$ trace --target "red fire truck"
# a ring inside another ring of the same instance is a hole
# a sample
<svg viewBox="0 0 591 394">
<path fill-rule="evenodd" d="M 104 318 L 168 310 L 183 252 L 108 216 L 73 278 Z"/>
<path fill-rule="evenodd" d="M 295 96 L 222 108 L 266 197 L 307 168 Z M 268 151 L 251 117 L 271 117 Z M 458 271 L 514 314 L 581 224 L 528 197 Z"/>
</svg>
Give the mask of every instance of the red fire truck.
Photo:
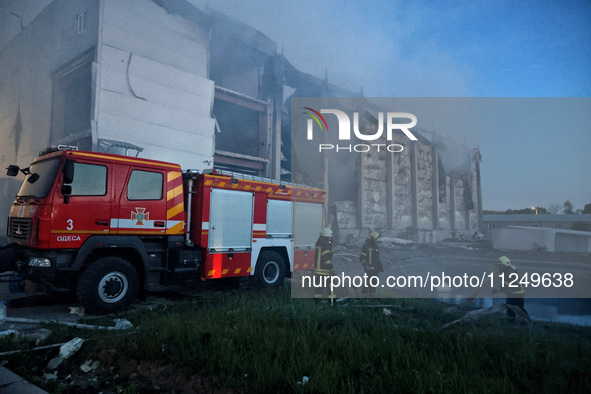
<svg viewBox="0 0 591 394">
<path fill-rule="evenodd" d="M 15 176 L 19 171 L 25 174 L 25 178 L 11 209 L 8 221 L 9 246 L 2 249 L 0 260 L 8 261 L 20 275 L 35 282 L 47 284 L 52 288 L 75 290 L 80 304 L 90 311 L 112 311 L 130 303 L 134 298 L 156 288 L 181 282 L 248 276 L 261 287 L 277 287 L 293 271 L 313 269 L 314 245 L 322 225 L 322 205 L 324 201 L 324 191 L 262 178 L 215 170 L 202 173 L 190 170 L 183 171 L 177 164 L 113 154 L 81 151 L 61 147 L 46 150 L 27 168 L 8 166 L 8 175 Z"/>
</svg>

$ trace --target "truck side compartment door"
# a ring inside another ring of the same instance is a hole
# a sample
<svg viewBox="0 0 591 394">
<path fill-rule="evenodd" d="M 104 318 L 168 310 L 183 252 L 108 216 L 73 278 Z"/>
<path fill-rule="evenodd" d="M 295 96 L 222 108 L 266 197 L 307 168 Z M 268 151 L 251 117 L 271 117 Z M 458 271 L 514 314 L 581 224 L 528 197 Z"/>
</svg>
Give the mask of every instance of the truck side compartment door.
<svg viewBox="0 0 591 394">
<path fill-rule="evenodd" d="M 208 225 L 209 235 L 208 250 L 217 252 L 233 250 L 236 251 L 246 251 L 252 248 L 253 215 L 254 205 L 254 194 L 249 192 L 219 189 L 211 188 L 211 195 L 210 216 Z"/>
</svg>

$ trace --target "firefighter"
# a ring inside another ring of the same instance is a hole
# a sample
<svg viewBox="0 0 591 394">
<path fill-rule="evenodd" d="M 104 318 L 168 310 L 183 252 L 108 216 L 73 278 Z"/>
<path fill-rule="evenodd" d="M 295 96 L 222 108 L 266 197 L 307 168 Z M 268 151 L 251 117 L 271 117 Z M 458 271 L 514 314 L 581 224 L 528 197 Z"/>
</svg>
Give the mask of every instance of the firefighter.
<svg viewBox="0 0 591 394">
<path fill-rule="evenodd" d="M 372 283 L 371 278 L 377 278 L 379 273 L 384 271 L 380 258 L 377 242 L 379 236 L 379 232 L 372 231 L 363 246 L 360 256 L 360 261 L 364 268 L 365 273 L 368 277 L 368 283 Z M 362 289 L 363 294 L 373 295 L 376 291 L 376 288 L 372 286 L 367 286 Z M 373 283 L 378 282 L 375 279 Z"/>
<path fill-rule="evenodd" d="M 329 228 L 324 228 L 320 233 L 319 237 L 315 245 L 315 257 L 314 274 L 320 282 L 324 277 L 334 275 L 334 267 L 332 261 L 333 254 L 332 249 L 332 230 Z M 315 298 L 323 298 L 325 291 L 324 285 L 319 287 L 316 287 Z M 329 297 L 334 298 L 332 292 Z"/>
<path fill-rule="evenodd" d="M 498 275 L 504 274 L 503 282 L 499 281 L 502 285 L 492 289 L 492 295 L 502 292 L 506 294 L 506 304 L 509 305 L 520 308 L 529 320 L 529 316 L 524 307 L 525 291 L 520 281 L 520 278 L 516 269 L 511 263 L 509 259 L 505 256 L 501 256 L 495 264 L 495 270 Z M 506 312 L 509 317 L 514 318 L 516 314 L 514 310 L 509 307 Z"/>
</svg>

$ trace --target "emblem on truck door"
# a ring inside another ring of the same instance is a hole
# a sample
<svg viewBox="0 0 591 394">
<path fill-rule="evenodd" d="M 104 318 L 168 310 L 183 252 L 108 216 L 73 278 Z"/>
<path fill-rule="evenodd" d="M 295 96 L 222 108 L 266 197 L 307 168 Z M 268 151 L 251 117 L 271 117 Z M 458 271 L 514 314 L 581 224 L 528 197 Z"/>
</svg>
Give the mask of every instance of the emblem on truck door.
<svg viewBox="0 0 591 394">
<path fill-rule="evenodd" d="M 131 211 L 131 220 L 136 220 L 136 225 L 144 225 L 143 221 L 148 221 L 149 219 L 149 212 L 145 212 L 145 208 L 137 208 L 136 206 L 136 212 Z"/>
</svg>

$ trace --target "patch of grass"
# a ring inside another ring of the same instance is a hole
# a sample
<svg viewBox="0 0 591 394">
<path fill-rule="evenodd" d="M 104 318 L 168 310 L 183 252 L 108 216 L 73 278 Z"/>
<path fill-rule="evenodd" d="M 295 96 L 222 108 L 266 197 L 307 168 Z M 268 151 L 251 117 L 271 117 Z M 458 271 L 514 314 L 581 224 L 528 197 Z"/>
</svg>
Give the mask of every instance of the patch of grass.
<svg viewBox="0 0 591 394">
<path fill-rule="evenodd" d="M 495 317 L 438 330 L 445 323 L 457 317 L 445 313 L 441 304 L 428 300 L 392 300 L 402 308 L 393 310 L 392 316 L 385 316 L 380 308 L 344 307 L 316 303 L 312 300 L 293 300 L 283 292 L 261 293 L 223 295 L 206 303 L 184 302 L 157 312 L 138 314 L 136 324 L 141 328 L 137 335 L 113 339 L 113 343 L 100 345 L 114 347 L 131 359 L 151 360 L 186 368 L 188 373 L 215 378 L 227 386 L 251 392 L 308 390 L 328 393 L 409 391 L 420 392 L 480 391 L 485 392 L 549 391 L 590 387 L 590 374 L 580 366 L 591 365 L 589 331 L 582 329 L 580 334 L 542 327 L 531 329 Z M 296 384 L 307 375 L 311 380 L 304 386 Z"/>
<path fill-rule="evenodd" d="M 138 329 L 134 334 L 122 335 L 111 332 L 87 345 L 84 357 L 100 360 L 105 369 L 124 378 L 116 383 L 130 392 L 155 386 L 148 375 L 138 376 L 138 371 L 150 364 L 150 371 L 161 370 L 187 381 L 196 376 L 216 383 L 220 386 L 246 392 L 319 392 L 327 393 L 436 392 L 581 392 L 591 390 L 591 329 L 558 324 L 537 323 L 532 327 L 512 323 L 500 315 L 487 316 L 476 321 L 465 321 L 440 330 L 443 325 L 462 316 L 461 312 L 451 314 L 445 311 L 446 306 L 431 300 L 359 300 L 354 306 L 331 305 L 306 299 L 292 299 L 285 291 L 253 292 L 241 293 L 215 293 L 197 300 L 180 301 L 170 306 L 136 312 L 127 317 Z M 382 309 L 362 306 L 376 301 L 392 305 L 391 315 L 385 315 Z M 310 377 L 307 385 L 297 384 L 304 376 Z M 173 389 L 159 383 L 160 390 L 169 391 Z"/>
</svg>

